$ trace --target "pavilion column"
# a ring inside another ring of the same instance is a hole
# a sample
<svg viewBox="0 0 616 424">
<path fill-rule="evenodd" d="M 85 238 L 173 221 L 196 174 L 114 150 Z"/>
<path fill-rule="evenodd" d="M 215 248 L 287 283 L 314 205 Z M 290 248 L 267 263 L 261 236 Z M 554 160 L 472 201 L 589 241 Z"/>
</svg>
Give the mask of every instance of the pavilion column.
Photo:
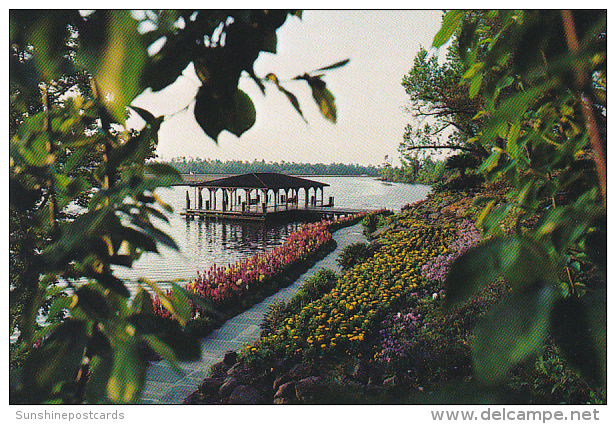
<svg viewBox="0 0 616 424">
<path fill-rule="evenodd" d="M 203 207 L 202 189 L 203 188 L 199 188 L 198 191 L 198 208 L 200 211 Z"/>
<path fill-rule="evenodd" d="M 263 198 L 261 204 L 262 208 L 262 212 L 265 213 L 267 212 L 267 189 L 262 189 L 261 191 Z"/>
</svg>

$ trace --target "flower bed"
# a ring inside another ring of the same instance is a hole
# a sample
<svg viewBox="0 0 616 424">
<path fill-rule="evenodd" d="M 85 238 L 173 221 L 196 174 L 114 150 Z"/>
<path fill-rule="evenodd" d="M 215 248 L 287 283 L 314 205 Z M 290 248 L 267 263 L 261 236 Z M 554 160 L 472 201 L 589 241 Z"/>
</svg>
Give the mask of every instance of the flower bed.
<svg viewBox="0 0 616 424">
<path fill-rule="evenodd" d="M 305 259 L 310 255 L 332 239 L 332 235 L 328 230 L 325 222 L 304 225 L 299 231 L 295 232 L 281 245 L 265 253 L 258 254 L 247 260 L 243 260 L 227 266 L 220 266 L 214 265 L 208 270 L 202 274 L 198 274 L 196 278 L 189 283 L 187 287 L 201 297 L 211 301 L 218 305 L 234 301 L 243 296 L 251 289 L 257 289 L 265 280 L 282 273 L 285 269 L 299 261 Z"/>
<path fill-rule="evenodd" d="M 248 308 L 286 284 L 287 285 L 312 265 L 312 261 L 332 250 L 335 246 L 331 233 L 345 226 L 353 225 L 369 214 L 377 214 L 383 211 L 375 211 L 369 213 L 365 212 L 347 217 L 305 224 L 301 229 L 293 233 L 279 246 L 265 253 L 258 254 L 246 260 L 242 260 L 226 266 L 213 265 L 188 283 L 186 287 L 216 308 L 221 315 L 217 317 L 209 316 L 205 331 L 200 331 L 200 336 L 203 336 L 230 317 Z M 164 307 L 157 296 L 154 300 L 154 306 L 157 313 L 163 316 L 172 316 Z M 201 311 L 197 305 L 192 304 L 193 317 L 198 318 L 207 315 L 207 311 Z M 168 297 L 173 294 L 168 292 Z"/>
<path fill-rule="evenodd" d="M 481 235 L 479 231 L 471 221 L 465 220 L 458 225 L 458 236 L 456 240 L 447 247 L 447 252 L 436 257 L 422 266 L 421 271 L 422 276 L 432 281 L 440 283 L 444 283 L 445 280 L 451 266 L 458 257 L 478 244 L 481 239 Z"/>
<path fill-rule="evenodd" d="M 454 230 L 448 227 L 432 226 L 418 220 L 412 222 L 415 230 L 386 234 L 384 246 L 371 258 L 340 277 L 335 287 L 327 294 L 303 307 L 300 311 L 286 319 L 278 330 L 264 337 L 245 352 L 247 358 L 272 355 L 285 356 L 301 355 L 307 357 L 318 356 L 331 351 L 351 353 L 354 344 L 372 336 L 383 317 L 399 300 L 410 294 L 422 283 L 421 266 L 445 251 L 445 247 L 454 235 Z"/>
</svg>

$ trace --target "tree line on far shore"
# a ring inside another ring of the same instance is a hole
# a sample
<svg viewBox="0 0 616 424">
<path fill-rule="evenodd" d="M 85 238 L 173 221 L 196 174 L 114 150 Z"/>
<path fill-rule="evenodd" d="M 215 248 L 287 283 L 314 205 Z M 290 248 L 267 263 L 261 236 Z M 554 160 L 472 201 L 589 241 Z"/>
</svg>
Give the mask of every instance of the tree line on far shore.
<svg viewBox="0 0 616 424">
<path fill-rule="evenodd" d="M 264 160 L 243 161 L 239 160 L 230 160 L 226 161 L 211 159 L 191 158 L 181 157 L 179 158 L 174 158 L 169 161 L 159 161 L 173 166 L 179 173 L 212 174 L 235 174 L 257 172 L 272 172 L 296 175 L 345 175 L 356 176 L 365 175 L 377 177 L 380 176 L 382 171 L 380 166 L 368 165 L 333 163 L 328 164 L 318 163 L 314 164 L 308 163 L 284 162 L 267 162 Z"/>
</svg>

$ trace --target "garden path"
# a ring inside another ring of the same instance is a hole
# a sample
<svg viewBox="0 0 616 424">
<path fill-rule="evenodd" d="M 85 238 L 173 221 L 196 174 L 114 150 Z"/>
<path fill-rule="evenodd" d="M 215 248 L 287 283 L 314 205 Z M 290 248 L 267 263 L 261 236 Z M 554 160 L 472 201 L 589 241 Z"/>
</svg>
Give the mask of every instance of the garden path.
<svg viewBox="0 0 616 424">
<path fill-rule="evenodd" d="M 201 345 L 201 360 L 193 362 L 180 362 L 179 366 L 184 372 L 184 376 L 179 376 L 164 360 L 151 363 L 147 370 L 145 387 L 142 396 L 141 402 L 147 404 L 181 404 L 197 387 L 209 373 L 211 365 L 222 360 L 226 352 L 233 350 L 241 350 L 245 345 L 258 340 L 260 333 L 260 324 L 270 305 L 276 302 L 289 300 L 301 287 L 305 280 L 321 269 L 326 267 L 339 273 L 340 267 L 336 260 L 343 249 L 353 243 L 366 241 L 361 223 L 338 230 L 332 235 L 337 244 L 336 249 L 314 265 L 291 285 L 282 289 L 255 306 L 231 319 L 200 341 Z"/>
</svg>

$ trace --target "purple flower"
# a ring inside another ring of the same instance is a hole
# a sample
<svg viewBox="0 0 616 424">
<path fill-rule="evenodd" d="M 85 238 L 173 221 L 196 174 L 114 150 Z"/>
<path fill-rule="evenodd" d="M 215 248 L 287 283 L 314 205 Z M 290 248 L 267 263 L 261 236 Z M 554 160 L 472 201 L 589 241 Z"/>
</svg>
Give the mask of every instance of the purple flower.
<svg viewBox="0 0 616 424">
<path fill-rule="evenodd" d="M 481 239 L 481 235 L 474 225 L 471 221 L 465 220 L 458 226 L 458 238 L 448 246 L 447 253 L 438 256 L 423 265 L 421 269 L 421 275 L 426 278 L 432 281 L 442 283 L 445 281 L 448 272 L 454 261 L 464 253 L 477 245 Z"/>
</svg>

